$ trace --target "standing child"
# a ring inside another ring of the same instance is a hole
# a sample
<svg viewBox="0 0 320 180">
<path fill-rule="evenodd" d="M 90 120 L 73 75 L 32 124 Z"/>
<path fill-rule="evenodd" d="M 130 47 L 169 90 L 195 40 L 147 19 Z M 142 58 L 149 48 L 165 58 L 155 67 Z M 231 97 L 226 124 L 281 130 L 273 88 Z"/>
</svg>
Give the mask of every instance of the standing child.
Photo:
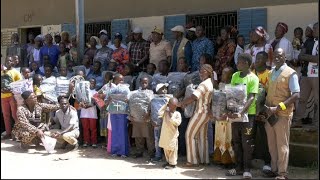
<svg viewBox="0 0 320 180">
<path fill-rule="evenodd" d="M 297 72 L 299 77 L 301 76 L 301 66 L 298 57 L 300 53 L 303 46 L 303 29 L 300 27 L 298 27 L 294 29 L 294 37 L 292 41 L 293 51 L 293 60 L 291 60 L 289 66 L 295 70 Z"/>
<path fill-rule="evenodd" d="M 156 65 L 153 63 L 149 63 L 147 66 L 147 73 L 152 76 L 153 76 L 156 70 Z"/>
<path fill-rule="evenodd" d="M 85 104 L 81 102 L 80 104 L 81 110 L 80 116 L 83 129 L 83 138 L 84 144 L 83 142 L 83 147 L 86 147 L 91 144 L 93 148 L 96 148 L 97 146 L 97 119 L 98 119 L 96 106 L 95 105 Z M 88 81 L 90 81 L 90 90 L 89 94 L 90 98 L 98 91 L 95 90 L 96 86 L 96 80 L 93 78 L 92 78 Z"/>
<path fill-rule="evenodd" d="M 238 35 L 237 38 L 237 45 L 234 56 L 234 62 L 236 66 L 237 63 L 239 54 L 240 54 L 244 53 L 244 49 L 245 39 L 243 35 Z"/>
<path fill-rule="evenodd" d="M 163 119 L 160 138 L 159 143 L 159 147 L 163 148 L 167 163 L 163 165 L 165 169 L 171 169 L 176 167 L 178 156 L 178 138 L 179 134 L 178 127 L 180 124 L 182 119 L 181 116 L 180 112 L 176 111 L 177 106 L 179 101 L 175 98 L 171 98 L 168 104 L 163 106 L 160 110 L 160 114 L 163 118 Z"/>
<path fill-rule="evenodd" d="M 62 41 L 59 45 L 60 54 L 58 60 L 57 64 L 59 68 L 63 67 L 67 67 L 67 61 L 71 59 L 66 47 L 66 44 L 63 42 Z"/>
<path fill-rule="evenodd" d="M 30 68 L 26 67 L 24 67 L 21 69 L 21 73 L 23 77 L 22 78 L 24 79 L 31 80 L 32 77 L 31 76 Z"/>
</svg>

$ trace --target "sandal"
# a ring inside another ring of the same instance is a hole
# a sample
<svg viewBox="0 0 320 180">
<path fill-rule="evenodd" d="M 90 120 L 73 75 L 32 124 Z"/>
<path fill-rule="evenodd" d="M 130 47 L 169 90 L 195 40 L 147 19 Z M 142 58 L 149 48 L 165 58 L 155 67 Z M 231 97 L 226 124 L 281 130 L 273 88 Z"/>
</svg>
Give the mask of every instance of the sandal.
<svg viewBox="0 0 320 180">
<path fill-rule="evenodd" d="M 186 163 L 185 163 L 183 167 L 199 167 L 199 164 L 193 164 L 188 162 Z"/>
<path fill-rule="evenodd" d="M 244 172 L 243 175 L 243 179 L 252 179 L 252 176 L 250 172 Z"/>
<path fill-rule="evenodd" d="M 289 179 L 285 176 L 278 176 L 274 179 L 285 180 Z"/>
<path fill-rule="evenodd" d="M 233 168 L 233 169 L 228 170 L 225 175 L 228 176 L 233 176 L 242 175 L 243 172 L 237 171 L 237 170 Z"/>
</svg>

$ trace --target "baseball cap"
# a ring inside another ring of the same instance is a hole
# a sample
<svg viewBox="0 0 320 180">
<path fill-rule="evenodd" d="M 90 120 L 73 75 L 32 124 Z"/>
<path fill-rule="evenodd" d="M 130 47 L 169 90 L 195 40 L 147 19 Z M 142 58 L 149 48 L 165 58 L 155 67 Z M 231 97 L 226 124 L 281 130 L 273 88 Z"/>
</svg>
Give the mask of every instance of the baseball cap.
<svg viewBox="0 0 320 180">
<path fill-rule="evenodd" d="M 183 32 L 185 31 L 183 26 L 179 25 L 176 26 L 170 30 L 173 31 L 185 33 Z"/>
<path fill-rule="evenodd" d="M 152 32 L 153 33 L 163 34 L 163 32 L 160 28 L 159 29 L 156 25 Z"/>
<path fill-rule="evenodd" d="M 165 86 L 166 87 L 168 87 L 169 84 L 167 83 L 160 83 L 158 84 L 157 84 L 156 88 L 156 92 L 157 92 L 162 88 Z"/>
<path fill-rule="evenodd" d="M 142 29 L 140 27 L 136 27 L 135 29 L 134 27 L 133 33 L 138 34 L 139 33 L 143 33 Z"/>
<path fill-rule="evenodd" d="M 107 35 L 109 33 L 107 31 L 103 29 L 103 30 L 100 31 L 99 34 L 103 33 Z"/>
<path fill-rule="evenodd" d="M 186 30 L 191 31 L 196 32 L 196 28 L 193 27 Z"/>
</svg>

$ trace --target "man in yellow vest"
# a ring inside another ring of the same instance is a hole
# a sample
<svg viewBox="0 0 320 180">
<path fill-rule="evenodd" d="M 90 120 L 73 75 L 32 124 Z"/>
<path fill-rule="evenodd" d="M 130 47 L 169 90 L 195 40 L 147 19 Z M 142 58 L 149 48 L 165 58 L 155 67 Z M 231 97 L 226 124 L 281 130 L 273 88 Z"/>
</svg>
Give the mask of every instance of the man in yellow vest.
<svg viewBox="0 0 320 180">
<path fill-rule="evenodd" d="M 273 58 L 276 67 L 270 71 L 269 78 L 267 85 L 267 90 L 266 105 L 268 108 L 271 116 L 265 124 L 265 127 L 267 135 L 269 150 L 271 157 L 271 171 L 273 172 L 273 176 L 277 176 L 276 179 L 287 179 L 287 170 L 289 158 L 289 143 L 291 120 L 292 120 L 294 104 L 296 100 L 300 97 L 300 88 L 296 71 L 291 68 L 285 63 L 286 59 L 284 49 L 279 48 L 274 51 Z"/>
<path fill-rule="evenodd" d="M 187 62 L 189 67 L 191 66 L 192 54 L 192 49 L 191 42 L 183 36 L 185 31 L 183 26 L 179 25 L 171 29 L 172 33 L 173 32 L 175 40 L 173 45 L 172 52 L 172 57 L 170 69 L 172 73 L 177 71 L 177 67 L 178 61 L 180 58 L 185 58 Z"/>
</svg>

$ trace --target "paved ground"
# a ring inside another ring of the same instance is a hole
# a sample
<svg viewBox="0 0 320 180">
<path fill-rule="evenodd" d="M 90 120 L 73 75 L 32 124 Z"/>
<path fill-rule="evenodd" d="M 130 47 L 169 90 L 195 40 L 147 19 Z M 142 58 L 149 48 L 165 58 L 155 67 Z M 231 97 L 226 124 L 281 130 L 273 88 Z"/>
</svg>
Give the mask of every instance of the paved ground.
<svg viewBox="0 0 320 180">
<path fill-rule="evenodd" d="M 171 179 L 194 178 L 217 179 L 226 179 L 228 178 L 224 175 L 226 170 L 214 165 L 188 169 L 181 167 L 181 164 L 185 163 L 185 158 L 179 158 L 178 167 L 172 170 L 166 170 L 160 167 L 164 163 L 155 164 L 149 163 L 146 158 L 137 159 L 129 158 L 124 159 L 119 157 L 112 157 L 107 155 L 106 150 L 100 148 L 94 149 L 90 148 L 82 149 L 73 152 L 69 152 L 66 150 L 57 150 L 57 152 L 53 154 L 47 154 L 43 147 L 31 147 L 24 151 L 20 149 L 18 143 L 11 140 L 6 140 L 1 142 L 1 178 L 21 178 L 25 179 L 50 178 L 76 178 L 80 179 L 89 178 L 93 179 L 118 178 L 134 178 L 147 179 L 158 178 Z M 317 179 L 318 170 L 313 170 L 309 168 L 301 168 L 289 167 L 289 179 Z M 253 170 L 253 176 L 260 179 L 262 178 L 260 171 L 256 170 Z M 240 176 L 232 177 L 232 179 L 241 179 L 241 175 Z M 66 160 L 58 160 L 62 159 Z"/>
</svg>

